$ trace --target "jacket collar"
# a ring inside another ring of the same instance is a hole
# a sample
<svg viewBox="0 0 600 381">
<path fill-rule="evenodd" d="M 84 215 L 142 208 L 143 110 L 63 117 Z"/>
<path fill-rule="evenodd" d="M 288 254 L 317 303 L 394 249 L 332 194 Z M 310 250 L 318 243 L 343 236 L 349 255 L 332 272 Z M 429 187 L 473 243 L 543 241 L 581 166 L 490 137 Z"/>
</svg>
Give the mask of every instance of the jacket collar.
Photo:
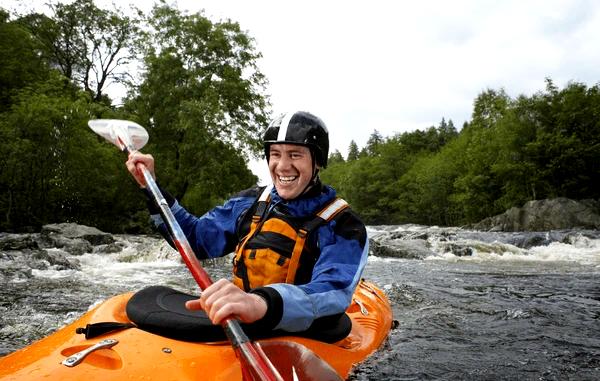
<svg viewBox="0 0 600 381">
<path fill-rule="evenodd" d="M 292 200 L 283 200 L 278 194 L 275 187 L 272 188 L 271 193 L 271 205 L 283 205 L 293 217 L 303 217 L 315 215 L 318 212 L 328 203 L 336 197 L 336 192 L 332 187 L 324 185 L 319 181 L 309 191 L 298 197 Z"/>
</svg>

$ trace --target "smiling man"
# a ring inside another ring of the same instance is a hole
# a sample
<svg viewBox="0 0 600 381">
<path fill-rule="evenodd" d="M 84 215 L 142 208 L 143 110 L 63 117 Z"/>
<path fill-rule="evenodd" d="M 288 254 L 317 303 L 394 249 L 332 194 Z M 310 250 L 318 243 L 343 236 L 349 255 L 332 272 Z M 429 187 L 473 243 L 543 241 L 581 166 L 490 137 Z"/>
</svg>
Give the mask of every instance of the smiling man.
<svg viewBox="0 0 600 381">
<path fill-rule="evenodd" d="M 271 123 L 264 135 L 264 147 L 271 177 L 279 196 L 286 200 L 293 200 L 315 185 L 318 177 L 318 170 L 326 165 L 329 146 L 327 129 L 322 121 L 313 115 L 305 112 L 297 112 L 282 115 Z"/>
<path fill-rule="evenodd" d="M 261 330 L 279 330 L 295 332 L 334 328 L 340 325 L 367 260 L 368 244 L 365 226 L 344 200 L 337 197 L 334 189 L 321 183 L 318 170 L 326 167 L 329 148 L 328 130 L 321 119 L 307 112 L 300 111 L 279 116 L 268 127 L 264 135 L 264 149 L 273 185 L 253 188 L 242 192 L 200 217 L 192 216 L 171 196 L 163 190 L 169 205 L 199 259 L 219 257 L 234 252 L 233 280 L 222 279 L 207 288 L 199 299 L 187 302 L 186 306 L 192 310 L 203 309 L 214 324 L 219 324 L 227 317 L 234 316 L 246 323 L 252 323 Z M 154 163 L 152 156 L 135 152 L 128 158 L 127 167 L 139 184 L 145 188 L 144 178 L 136 171 L 136 163 L 143 162 L 153 175 Z M 158 228 L 171 243 L 161 218 L 157 213 L 153 218 Z M 348 333 L 350 327 L 346 327 L 328 338 L 335 342 Z M 149 205 L 152 212 L 158 211 L 155 205 Z"/>
<path fill-rule="evenodd" d="M 312 185 L 313 177 L 316 173 L 319 167 L 315 167 L 311 159 L 311 151 L 306 147 L 298 145 L 280 144 L 272 144 L 269 150 L 269 169 L 271 177 L 279 195 L 285 200 L 291 200 L 299 196 Z"/>
</svg>

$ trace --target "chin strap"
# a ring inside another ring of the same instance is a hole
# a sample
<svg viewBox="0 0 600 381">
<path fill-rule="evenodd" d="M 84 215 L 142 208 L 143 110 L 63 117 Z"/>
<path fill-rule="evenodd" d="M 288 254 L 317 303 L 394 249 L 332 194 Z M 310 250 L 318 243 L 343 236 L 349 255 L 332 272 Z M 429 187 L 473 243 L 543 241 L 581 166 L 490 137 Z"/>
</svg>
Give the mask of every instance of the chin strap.
<svg viewBox="0 0 600 381">
<path fill-rule="evenodd" d="M 311 150 L 312 167 L 312 171 L 313 173 L 311 179 L 307 184 L 306 186 L 300 194 L 300 195 L 304 194 L 311 188 L 318 183 L 319 176 L 319 169 L 316 165 L 316 161 L 315 156 Z"/>
</svg>

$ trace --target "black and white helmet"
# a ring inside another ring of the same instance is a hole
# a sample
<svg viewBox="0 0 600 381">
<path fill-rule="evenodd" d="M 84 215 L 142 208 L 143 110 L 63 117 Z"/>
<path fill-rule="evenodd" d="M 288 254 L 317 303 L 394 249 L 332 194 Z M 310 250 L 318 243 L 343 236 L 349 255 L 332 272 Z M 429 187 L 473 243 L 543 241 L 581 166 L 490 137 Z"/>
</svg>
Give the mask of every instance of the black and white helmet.
<svg viewBox="0 0 600 381">
<path fill-rule="evenodd" d="M 279 116 L 272 121 L 268 127 L 264 135 L 264 148 L 267 161 L 269 158 L 270 145 L 275 144 L 293 144 L 307 146 L 311 151 L 317 164 L 325 169 L 327 163 L 329 147 L 328 131 L 326 126 L 322 120 L 314 115 L 303 111 L 298 111 L 291 113 L 286 113 Z"/>
</svg>

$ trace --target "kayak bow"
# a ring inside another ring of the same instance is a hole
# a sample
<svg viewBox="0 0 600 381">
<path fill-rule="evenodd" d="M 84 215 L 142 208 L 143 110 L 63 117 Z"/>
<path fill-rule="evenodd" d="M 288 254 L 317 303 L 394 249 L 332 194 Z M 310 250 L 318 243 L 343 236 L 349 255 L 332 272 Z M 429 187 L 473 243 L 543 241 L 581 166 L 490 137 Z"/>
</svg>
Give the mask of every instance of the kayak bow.
<svg viewBox="0 0 600 381">
<path fill-rule="evenodd" d="M 154 334 L 135 327 L 116 331 L 91 339 L 75 333 L 77 328 L 99 322 L 114 321 L 130 323 L 125 307 L 134 294 L 128 293 L 111 298 L 84 315 L 80 319 L 45 338 L 0 359 L 0 380 L 31 380 L 36 379 L 101 381 L 108 380 L 214 380 L 242 380 L 242 369 L 232 348 L 227 341 L 209 342 L 185 342 Z M 299 380 L 310 379 L 312 371 L 310 353 L 318 356 L 319 361 L 324 361 L 333 368 L 339 377 L 346 378 L 353 367 L 361 362 L 381 346 L 387 336 L 392 323 L 391 309 L 385 294 L 371 283 L 363 281 L 359 284 L 347 313 L 352 323 L 352 329 L 348 336 L 331 344 L 303 337 L 287 336 L 258 340 L 254 343 L 262 349 L 273 362 L 289 365 L 289 357 L 280 355 L 297 345 L 307 348 L 308 357 L 294 360 L 307 362 L 305 367 L 295 368 Z M 62 364 L 69 358 L 83 351 L 90 351 L 77 365 L 70 367 Z M 286 372 L 281 372 L 281 376 L 288 381 L 293 379 L 292 368 Z M 106 340 L 116 340 L 115 344 L 100 344 Z"/>
</svg>

